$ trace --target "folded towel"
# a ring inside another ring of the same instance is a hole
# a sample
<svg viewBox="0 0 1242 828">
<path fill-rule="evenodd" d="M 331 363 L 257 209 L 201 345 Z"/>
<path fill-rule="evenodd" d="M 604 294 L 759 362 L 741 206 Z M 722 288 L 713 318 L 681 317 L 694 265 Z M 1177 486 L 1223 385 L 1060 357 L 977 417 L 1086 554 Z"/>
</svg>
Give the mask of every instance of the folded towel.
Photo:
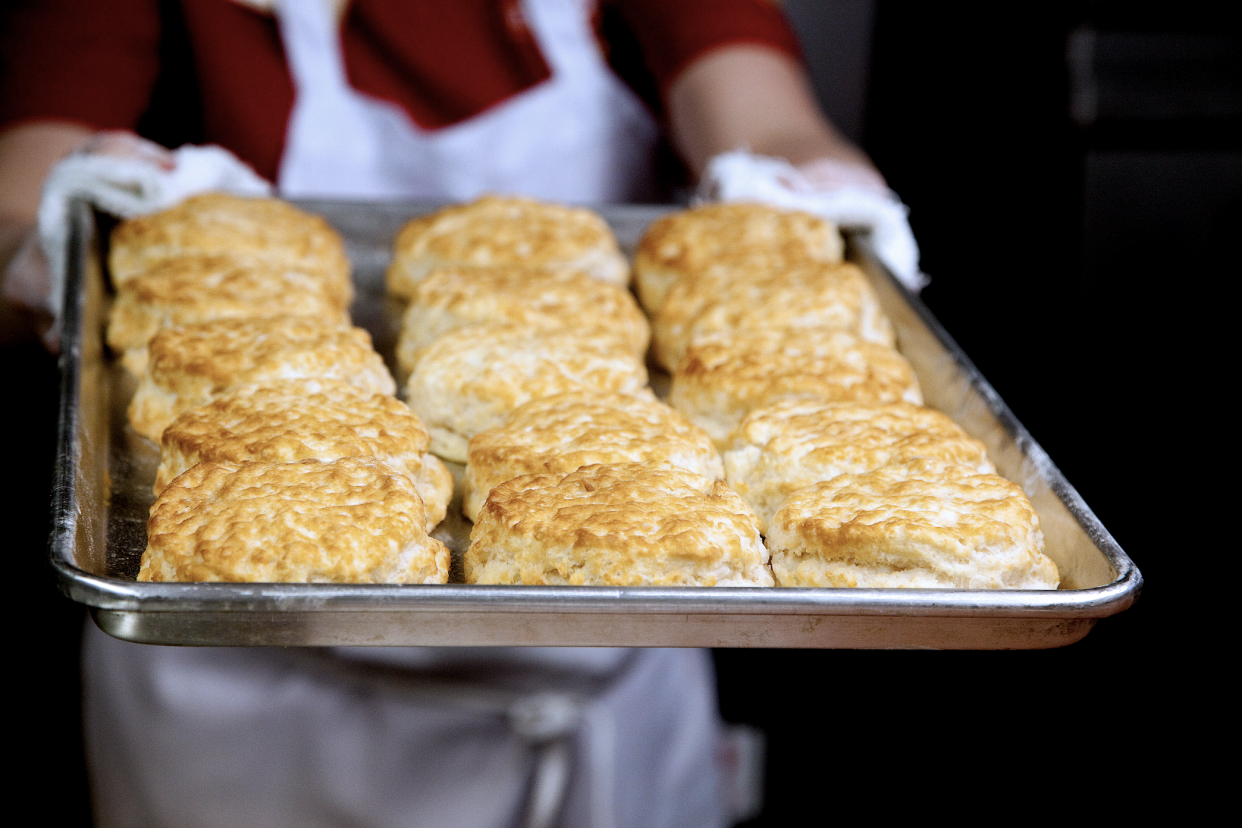
<svg viewBox="0 0 1242 828">
<path fill-rule="evenodd" d="M 833 221 L 842 227 L 869 230 L 872 245 L 880 259 L 909 290 L 917 292 L 930 281 L 918 268 L 919 250 L 908 222 L 908 209 L 891 190 L 873 185 L 862 176 L 849 176 L 846 169 L 833 176 L 820 175 L 813 178 L 784 159 L 758 156 L 741 150 L 717 155 L 709 162 L 700 186 L 700 195 L 708 200 L 731 201 L 757 201 L 816 214 Z"/>
<path fill-rule="evenodd" d="M 210 190 L 223 190 L 242 195 L 262 196 L 271 194 L 271 186 L 227 150 L 217 146 L 184 146 L 171 153 L 172 169 L 166 169 L 155 160 L 157 154 L 144 150 L 145 141 L 130 136 L 131 150 L 124 158 L 109 152 L 84 151 L 72 154 L 56 165 L 46 179 L 39 209 L 37 226 L 40 244 L 48 263 L 51 288 L 49 308 L 58 321 L 62 311 L 66 265 L 69 205 L 75 199 L 84 199 L 102 211 L 123 218 L 156 212 L 173 206 L 191 195 Z M 162 155 L 162 148 L 154 148 Z"/>
</svg>

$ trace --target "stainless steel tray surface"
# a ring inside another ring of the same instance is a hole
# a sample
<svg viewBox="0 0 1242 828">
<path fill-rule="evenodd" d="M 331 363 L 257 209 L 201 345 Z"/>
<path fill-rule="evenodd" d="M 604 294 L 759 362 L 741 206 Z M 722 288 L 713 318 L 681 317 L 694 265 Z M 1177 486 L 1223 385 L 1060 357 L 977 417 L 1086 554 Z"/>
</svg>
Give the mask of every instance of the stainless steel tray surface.
<svg viewBox="0 0 1242 828">
<path fill-rule="evenodd" d="M 875 259 L 863 238 L 851 239 L 851 255 L 867 272 L 918 376 L 928 404 L 944 411 L 985 444 L 1000 473 L 1022 485 L 1038 511 L 1051 556 L 1063 575 L 1057 591 L 702 588 L 621 588 L 440 585 L 424 586 L 301 584 L 157 584 L 135 582 L 158 457 L 156 448 L 128 428 L 124 411 L 134 385 L 102 346 L 108 296 L 92 212 L 80 204 L 73 212 L 61 363 L 62 391 L 51 560 L 64 593 L 89 607 L 101 628 L 120 639 L 162 644 L 335 646 L 344 645 L 543 645 L 995 649 L 1056 647 L 1079 641 L 1099 619 L 1122 611 L 1137 598 L 1141 574 L 1011 412 L 917 298 L 905 291 Z M 367 328 L 391 366 L 401 308 L 385 296 L 383 279 L 395 234 L 405 221 L 438 205 L 305 202 L 301 206 L 325 216 L 346 238 L 358 295 L 353 309 L 354 323 Z M 626 251 L 631 254 L 645 226 L 669 208 L 636 205 L 601 208 Z M 451 506 L 449 519 L 435 532 L 459 557 L 468 541 L 469 524 Z M 657 392 L 667 378 L 652 375 Z"/>
</svg>

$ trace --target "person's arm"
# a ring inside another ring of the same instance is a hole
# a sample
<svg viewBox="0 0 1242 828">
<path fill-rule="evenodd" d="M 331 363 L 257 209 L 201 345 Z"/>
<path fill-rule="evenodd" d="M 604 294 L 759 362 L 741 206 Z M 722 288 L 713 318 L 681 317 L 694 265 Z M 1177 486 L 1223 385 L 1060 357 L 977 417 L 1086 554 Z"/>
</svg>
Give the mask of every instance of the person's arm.
<svg viewBox="0 0 1242 828">
<path fill-rule="evenodd" d="M 94 131 L 84 125 L 57 121 L 32 121 L 18 124 L 0 132 L 0 226 L 5 250 L 13 232 L 18 235 L 33 226 L 38 209 L 43 181 L 55 163 L 86 142 L 94 135 Z"/>
<path fill-rule="evenodd" d="M 740 44 L 712 50 L 686 67 L 668 88 L 667 101 L 672 141 L 696 177 L 701 175 L 708 161 L 717 154 L 743 148 L 756 154 L 784 158 L 798 166 L 825 159 L 846 163 L 874 185 L 883 187 L 885 182 L 868 157 L 835 130 L 820 111 L 801 62 L 784 52 L 758 45 Z"/>
<path fill-rule="evenodd" d="M 41 333 L 50 323 L 50 316 L 40 312 L 50 288 L 46 266 L 42 266 L 37 245 L 32 242 L 43 182 L 48 173 L 59 160 L 87 142 L 95 133 L 84 125 L 57 121 L 34 121 L 18 124 L 0 132 L 0 272 L 4 288 L 0 296 L 0 324 L 6 341 L 20 339 L 32 332 Z M 42 318 L 33 320 L 28 317 L 32 310 Z"/>
</svg>

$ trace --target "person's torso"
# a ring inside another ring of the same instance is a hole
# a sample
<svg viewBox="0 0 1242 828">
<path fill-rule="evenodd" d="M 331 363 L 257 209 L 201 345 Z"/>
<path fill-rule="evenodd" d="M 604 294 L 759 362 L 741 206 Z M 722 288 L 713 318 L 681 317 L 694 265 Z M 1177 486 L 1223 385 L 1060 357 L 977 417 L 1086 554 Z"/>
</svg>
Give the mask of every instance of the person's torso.
<svg viewBox="0 0 1242 828">
<path fill-rule="evenodd" d="M 374 198 L 468 198 L 485 191 L 515 192 L 574 201 L 621 201 L 651 197 L 652 155 L 657 135 L 653 118 L 636 96 L 610 70 L 598 43 L 591 0 L 462 0 L 452 3 L 394 3 L 387 0 L 355 0 L 345 7 L 339 21 L 331 20 L 333 0 L 291 3 L 274 16 L 261 1 L 183 0 L 182 7 L 199 78 L 209 73 L 213 83 L 201 85 L 204 137 L 228 146 L 278 184 L 284 194 Z M 330 29 L 317 32 L 316 16 Z"/>
</svg>

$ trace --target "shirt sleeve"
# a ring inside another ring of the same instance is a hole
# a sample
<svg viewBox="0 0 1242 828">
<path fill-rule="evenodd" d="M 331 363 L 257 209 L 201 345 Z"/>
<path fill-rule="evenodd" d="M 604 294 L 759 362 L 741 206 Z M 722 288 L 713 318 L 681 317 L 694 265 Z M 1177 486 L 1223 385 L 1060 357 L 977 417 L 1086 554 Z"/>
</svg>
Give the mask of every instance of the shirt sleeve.
<svg viewBox="0 0 1242 828">
<path fill-rule="evenodd" d="M 95 128 L 134 129 L 148 104 L 159 70 L 160 19 L 156 0 L 45 0 L 15 4 L 9 9 L 0 32 L 0 128 L 29 120 L 63 120 L 77 122 Z"/>
<path fill-rule="evenodd" d="M 801 53 L 796 36 L 774 0 L 613 0 L 616 9 L 637 40 L 647 67 L 653 76 L 662 99 L 666 97 L 668 89 L 684 69 L 708 52 L 728 45 L 747 44 L 766 46 L 786 53 L 801 60 Z"/>
</svg>

